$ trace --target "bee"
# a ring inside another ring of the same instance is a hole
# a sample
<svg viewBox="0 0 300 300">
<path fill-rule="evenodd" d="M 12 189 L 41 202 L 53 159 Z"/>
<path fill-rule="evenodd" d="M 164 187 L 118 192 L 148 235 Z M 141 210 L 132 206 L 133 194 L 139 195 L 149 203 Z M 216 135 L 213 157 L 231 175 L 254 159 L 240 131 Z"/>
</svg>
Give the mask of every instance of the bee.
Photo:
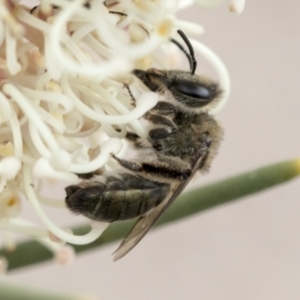
<svg viewBox="0 0 300 300">
<path fill-rule="evenodd" d="M 138 156 L 137 160 L 127 160 L 112 154 L 112 158 L 118 162 L 122 169 L 117 174 L 100 176 L 96 174 L 81 176 L 86 179 L 76 185 L 66 187 L 66 205 L 72 212 L 84 215 L 93 220 L 108 222 L 120 221 L 139 217 L 134 226 L 115 252 L 114 260 L 121 258 L 129 252 L 145 235 L 183 190 L 197 171 L 206 172 L 218 150 L 223 133 L 223 129 L 209 112 L 220 101 L 222 92 L 218 84 L 209 79 L 195 75 L 197 64 L 192 46 L 182 31 L 177 31 L 189 49 L 189 54 L 179 43 L 174 41 L 186 55 L 190 64 L 190 71 L 176 70 L 161 70 L 152 68 L 147 70 L 134 69 L 132 73 L 150 90 L 163 96 L 165 101 L 159 101 L 156 106 L 146 113 L 144 118 L 153 124 L 146 138 L 142 138 L 134 133 L 127 133 L 126 138 L 134 144 Z"/>
</svg>

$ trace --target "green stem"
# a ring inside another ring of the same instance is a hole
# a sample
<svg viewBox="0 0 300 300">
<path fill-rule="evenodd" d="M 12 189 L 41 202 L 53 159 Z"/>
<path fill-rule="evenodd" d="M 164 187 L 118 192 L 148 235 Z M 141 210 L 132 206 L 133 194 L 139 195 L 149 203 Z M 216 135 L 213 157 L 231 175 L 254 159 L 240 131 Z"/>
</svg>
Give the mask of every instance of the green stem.
<svg viewBox="0 0 300 300">
<path fill-rule="evenodd" d="M 271 165 L 254 170 L 202 187 L 190 191 L 180 196 L 166 212 L 156 226 L 158 226 L 181 219 L 200 212 L 218 205 L 224 204 L 250 194 L 252 194 L 279 184 L 283 183 L 296 177 L 300 172 L 300 159 L 292 160 Z M 46 249 L 36 241 L 26 241 L 18 244 L 17 249 L 11 253 L 4 249 L 0 251 L 0 256 L 4 256 L 8 261 L 9 270 L 15 269 L 38 263 L 52 258 L 52 253 Z M 112 223 L 109 227 L 102 235 L 99 239 L 92 243 L 82 246 L 73 245 L 77 253 L 78 253 L 116 241 L 124 237 L 133 225 L 134 221 L 125 221 L 127 222 Z M 78 235 L 86 233 L 89 229 L 89 225 L 85 225 L 73 228 L 73 232 Z"/>
<path fill-rule="evenodd" d="M 25 286 L 21 286 L 1 281 L 0 282 L 0 291 L 1 299 L 10 300 L 67 300 L 91 300 L 96 298 L 88 296 L 74 296 L 68 295 L 64 293 L 59 293 L 51 291 L 40 289 L 33 288 Z"/>
</svg>

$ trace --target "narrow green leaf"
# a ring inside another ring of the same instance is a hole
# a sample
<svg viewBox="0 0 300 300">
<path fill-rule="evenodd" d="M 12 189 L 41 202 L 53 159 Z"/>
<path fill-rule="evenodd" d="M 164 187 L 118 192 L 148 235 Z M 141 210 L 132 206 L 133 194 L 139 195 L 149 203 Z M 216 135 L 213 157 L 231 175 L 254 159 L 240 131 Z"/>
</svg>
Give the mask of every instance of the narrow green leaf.
<svg viewBox="0 0 300 300">
<path fill-rule="evenodd" d="M 184 218 L 210 208 L 235 200 L 244 196 L 258 192 L 276 185 L 281 184 L 298 176 L 300 172 L 300 159 L 283 162 L 264 167 L 229 178 L 206 186 L 197 188 L 181 195 L 175 202 L 166 212 L 156 226 L 158 226 Z M 35 241 L 28 241 L 19 244 L 14 252 L 10 253 L 4 249 L 0 251 L 0 256 L 4 256 L 8 261 L 8 266 L 9 270 L 15 269 L 38 263 L 52 258 L 52 253 L 45 249 L 42 245 Z M 98 240 L 90 244 L 82 246 L 78 246 L 74 245 L 74 248 L 78 253 L 116 241 L 124 237 L 133 225 L 134 221 L 112 223 Z M 73 228 L 73 232 L 78 235 L 86 233 L 89 228 L 88 224 Z"/>
<path fill-rule="evenodd" d="M 55 292 L 41 289 L 37 289 L 5 282 L 6 281 L 0 281 L 0 291 L 1 299 L 6 300 L 89 300 L 96 299 L 95 297 L 87 296 L 73 296 L 62 293 Z"/>
</svg>

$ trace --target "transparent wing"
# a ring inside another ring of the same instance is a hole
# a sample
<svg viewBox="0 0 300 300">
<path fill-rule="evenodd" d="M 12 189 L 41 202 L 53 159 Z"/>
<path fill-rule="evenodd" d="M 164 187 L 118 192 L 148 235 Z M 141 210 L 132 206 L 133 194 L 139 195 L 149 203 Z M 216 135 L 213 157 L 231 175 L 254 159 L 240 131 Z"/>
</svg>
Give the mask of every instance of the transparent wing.
<svg viewBox="0 0 300 300">
<path fill-rule="evenodd" d="M 134 225 L 129 233 L 114 253 L 114 261 L 118 260 L 124 256 L 139 243 L 140 240 L 144 237 L 151 227 L 155 224 L 162 214 L 172 203 L 186 186 L 189 182 L 200 165 L 202 160 L 206 156 L 203 154 L 207 151 L 200 150 L 197 154 L 194 162 L 191 167 L 192 167 L 192 173 L 188 180 L 181 182 L 176 182 L 171 185 L 171 189 L 168 195 L 161 204 L 146 214 L 140 217 Z"/>
</svg>

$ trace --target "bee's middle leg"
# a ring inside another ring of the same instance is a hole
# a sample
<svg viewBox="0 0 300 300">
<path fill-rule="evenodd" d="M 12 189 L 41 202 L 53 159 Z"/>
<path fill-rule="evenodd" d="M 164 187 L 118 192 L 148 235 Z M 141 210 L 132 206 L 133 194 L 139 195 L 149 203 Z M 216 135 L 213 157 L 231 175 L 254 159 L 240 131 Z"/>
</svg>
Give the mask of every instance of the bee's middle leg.
<svg viewBox="0 0 300 300">
<path fill-rule="evenodd" d="M 121 166 L 131 171 L 140 173 L 144 173 L 145 175 L 149 175 L 158 179 L 173 179 L 181 181 L 188 179 L 191 175 L 192 171 L 189 166 L 182 165 L 182 161 L 181 160 L 177 163 L 181 164 L 180 166 L 166 162 L 158 160 L 154 160 L 149 162 L 140 162 L 127 160 L 119 158 L 113 154 L 111 154 L 114 159 L 118 161 Z"/>
</svg>

